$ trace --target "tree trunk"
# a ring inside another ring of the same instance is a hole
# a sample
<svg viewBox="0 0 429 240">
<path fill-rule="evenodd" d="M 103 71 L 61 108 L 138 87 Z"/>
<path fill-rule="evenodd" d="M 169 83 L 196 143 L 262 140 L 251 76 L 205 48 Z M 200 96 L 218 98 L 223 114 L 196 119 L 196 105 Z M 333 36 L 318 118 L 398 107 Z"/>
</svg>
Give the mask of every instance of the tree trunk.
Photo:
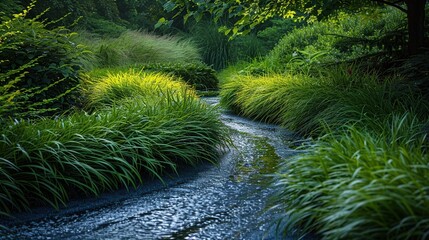
<svg viewBox="0 0 429 240">
<path fill-rule="evenodd" d="M 408 29 L 409 40 L 408 45 L 408 51 L 410 55 L 418 54 L 425 45 L 425 8 L 426 0 L 406 0 L 407 9 Z"/>
</svg>

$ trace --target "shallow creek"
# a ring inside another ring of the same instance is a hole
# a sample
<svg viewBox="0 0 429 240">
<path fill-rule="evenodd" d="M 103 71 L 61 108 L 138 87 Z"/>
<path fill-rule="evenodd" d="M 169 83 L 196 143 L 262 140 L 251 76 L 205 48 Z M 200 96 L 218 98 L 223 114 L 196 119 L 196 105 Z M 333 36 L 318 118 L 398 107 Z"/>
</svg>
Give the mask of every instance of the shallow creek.
<svg viewBox="0 0 429 240">
<path fill-rule="evenodd" d="M 124 190 L 103 194 L 97 198 L 93 198 L 71 201 L 67 207 L 58 211 L 47 208 L 38 208 L 29 213 L 18 214 L 11 220 L 0 222 L 8 227 L 8 230 L 0 230 L 0 239 L 167 239 L 278 239 L 271 223 L 276 214 L 264 212 L 271 189 L 266 185 L 269 180 L 267 174 L 274 172 L 280 159 L 296 153 L 291 149 L 287 148 L 285 143 L 292 140 L 292 133 L 273 125 L 263 124 L 247 120 L 225 112 L 221 116 L 222 121 L 231 129 L 231 136 L 235 145 L 219 161 L 217 166 L 205 162 L 197 167 L 188 167 L 179 170 L 179 176 L 175 175 L 167 176 L 163 182 L 153 180 L 144 184 L 137 189 L 128 191 Z M 218 98 L 205 98 L 208 103 L 217 104 Z"/>
</svg>

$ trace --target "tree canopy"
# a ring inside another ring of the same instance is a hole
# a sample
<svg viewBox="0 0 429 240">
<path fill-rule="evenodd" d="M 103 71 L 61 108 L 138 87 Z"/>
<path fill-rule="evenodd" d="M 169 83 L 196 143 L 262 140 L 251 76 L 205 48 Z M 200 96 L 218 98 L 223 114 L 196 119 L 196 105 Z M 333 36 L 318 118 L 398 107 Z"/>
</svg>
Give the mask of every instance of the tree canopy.
<svg viewBox="0 0 429 240">
<path fill-rule="evenodd" d="M 379 5 L 388 5 L 394 7 L 403 12 L 407 15 L 408 23 L 409 49 L 409 54 L 416 54 L 422 48 L 426 46 L 425 39 L 425 10 L 426 0 L 226 0 L 222 1 L 218 0 L 169 0 L 164 6 L 167 11 L 177 11 L 176 16 L 183 15 L 185 22 L 189 17 L 193 17 L 198 20 L 203 15 L 209 13 L 217 20 L 225 15 L 234 22 L 234 27 L 223 27 L 224 33 L 233 35 L 249 33 L 255 26 L 274 16 L 280 16 L 286 18 L 293 18 L 313 20 L 322 18 L 331 14 L 339 10 L 344 11 L 356 11 L 367 7 L 371 7 Z"/>
</svg>

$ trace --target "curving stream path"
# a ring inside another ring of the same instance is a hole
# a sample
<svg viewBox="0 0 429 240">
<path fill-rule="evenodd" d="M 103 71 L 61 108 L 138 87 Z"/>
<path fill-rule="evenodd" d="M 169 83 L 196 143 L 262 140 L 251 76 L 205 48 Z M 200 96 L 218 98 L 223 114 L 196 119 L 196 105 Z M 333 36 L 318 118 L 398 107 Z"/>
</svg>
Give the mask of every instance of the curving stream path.
<svg viewBox="0 0 429 240">
<path fill-rule="evenodd" d="M 56 211 L 49 208 L 39 208 L 30 213 L 17 214 L 12 220 L 0 222 L 9 229 L 0 231 L 0 239 L 166 239 L 278 239 L 271 224 L 275 213 L 263 213 L 271 190 L 267 187 L 268 179 L 266 175 L 275 171 L 276 166 L 282 158 L 297 152 L 284 146 L 293 139 L 292 133 L 273 125 L 257 123 L 224 112 L 220 118 L 231 130 L 231 135 L 235 146 L 220 159 L 218 166 L 204 163 L 195 168 L 188 167 L 179 170 L 180 176 L 165 177 L 165 182 L 155 181 L 148 182 L 135 190 L 127 191 L 123 190 L 104 194 L 99 197 L 70 202 L 67 208 Z M 218 98 L 205 98 L 208 103 L 217 104 Z"/>
</svg>

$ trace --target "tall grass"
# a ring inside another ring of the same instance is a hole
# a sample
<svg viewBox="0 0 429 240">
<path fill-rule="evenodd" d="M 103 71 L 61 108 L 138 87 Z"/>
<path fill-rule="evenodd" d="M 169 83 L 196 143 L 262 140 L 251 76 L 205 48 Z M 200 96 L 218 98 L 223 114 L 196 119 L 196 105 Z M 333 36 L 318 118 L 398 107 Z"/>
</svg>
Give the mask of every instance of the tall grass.
<svg viewBox="0 0 429 240">
<path fill-rule="evenodd" d="M 166 170 L 175 170 L 178 165 L 195 164 L 200 161 L 215 162 L 218 157 L 219 150 L 229 142 L 225 128 L 219 119 L 217 110 L 201 102 L 183 83 L 171 82 L 169 78 L 155 74 L 151 75 L 152 79 L 145 84 L 140 74 L 134 74 L 141 83 L 139 86 L 136 79 L 133 83 L 133 74 L 123 75 L 107 78 L 107 82 L 94 83 L 97 97 L 92 106 L 92 113 L 77 112 L 68 116 L 55 119 L 43 119 L 32 121 L 17 120 L 8 124 L 1 130 L 0 149 L 0 214 L 6 214 L 13 211 L 26 210 L 34 205 L 49 204 L 57 208 L 66 204 L 68 198 L 83 195 L 96 195 L 103 191 L 117 189 L 123 187 L 135 187 L 150 176 L 160 178 Z"/>
<path fill-rule="evenodd" d="M 429 102 L 414 83 L 399 75 L 381 76 L 374 70 L 378 66 L 366 67 L 359 65 L 341 65 L 332 67 L 326 61 L 352 59 L 372 53 L 400 51 L 401 45 L 390 42 L 380 45 L 384 40 L 388 40 L 389 31 L 395 30 L 403 24 L 403 16 L 391 10 L 378 10 L 373 14 L 369 14 L 363 22 L 346 14 L 340 14 L 338 18 L 297 29 L 283 38 L 272 52 L 262 62 L 252 63 L 236 74 L 231 72 L 232 67 L 221 75 L 221 103 L 239 114 L 263 121 L 280 124 L 302 135 L 315 137 L 313 144 L 302 147 L 303 153 L 286 159 L 272 184 L 276 191 L 272 199 L 273 210 L 282 214 L 277 223 L 277 229 L 287 235 L 297 238 L 314 233 L 324 239 L 429 239 L 428 150 Z M 373 18 L 381 15 L 387 18 Z M 326 62 L 324 66 L 317 62 Z"/>
<path fill-rule="evenodd" d="M 217 70 L 225 68 L 231 60 L 231 43 L 226 36 L 222 33 L 218 31 L 218 26 L 212 22 L 204 21 L 200 23 L 196 23 L 193 27 L 190 28 L 190 36 L 193 40 L 200 48 L 203 60 L 207 65 L 213 66 L 213 68 Z"/>
<path fill-rule="evenodd" d="M 86 83 L 85 95 L 88 100 L 88 107 L 93 108 L 102 105 L 107 105 L 111 106 L 125 99 L 133 99 L 137 97 L 154 98 L 164 97 L 165 93 L 173 94 L 182 97 L 186 95 L 196 96 L 195 91 L 191 90 L 188 85 L 183 82 L 177 80 L 172 76 L 159 73 L 150 73 L 138 72 L 132 69 L 123 72 L 109 73 L 96 77 L 89 78 Z"/>
<path fill-rule="evenodd" d="M 164 63 L 168 62 L 177 63 L 182 63 L 197 62 L 201 60 L 198 49 L 195 46 L 191 41 L 171 36 L 159 36 L 143 32 L 130 30 L 123 33 L 117 38 L 103 38 L 101 39 L 86 35 L 76 40 L 86 45 L 95 53 L 96 56 L 95 67 L 109 67 L 129 65 L 134 64 L 157 63 Z"/>
<path fill-rule="evenodd" d="M 313 144 L 310 148 L 306 148 L 306 153 L 295 156 L 285 161 L 280 174 L 274 184 L 278 192 L 274 197 L 277 210 L 281 210 L 284 214 L 277 227 L 285 233 L 293 233 L 303 235 L 310 232 L 316 232 L 325 239 L 427 239 L 429 235 L 429 198 L 428 191 L 429 181 L 427 125 L 428 121 L 420 121 L 411 114 L 398 115 L 393 113 L 389 118 L 379 122 L 378 128 L 365 129 L 349 126 L 343 131 L 326 135 Z"/>
<path fill-rule="evenodd" d="M 398 77 L 392 77 L 381 82 L 377 73 L 361 69 L 357 66 L 339 66 L 321 72 L 316 78 L 301 74 L 293 75 L 289 74 L 277 75 L 254 76 L 237 74 L 232 76 L 221 85 L 221 103 L 240 114 L 262 121 L 280 124 L 303 135 L 318 135 L 330 130 L 340 128 L 347 124 L 358 124 L 363 125 L 370 124 L 373 119 L 381 119 L 393 113 L 402 114 L 406 112 L 413 112 L 423 118 L 429 110 L 427 101 L 408 86 L 401 83 L 402 79 Z"/>
</svg>

